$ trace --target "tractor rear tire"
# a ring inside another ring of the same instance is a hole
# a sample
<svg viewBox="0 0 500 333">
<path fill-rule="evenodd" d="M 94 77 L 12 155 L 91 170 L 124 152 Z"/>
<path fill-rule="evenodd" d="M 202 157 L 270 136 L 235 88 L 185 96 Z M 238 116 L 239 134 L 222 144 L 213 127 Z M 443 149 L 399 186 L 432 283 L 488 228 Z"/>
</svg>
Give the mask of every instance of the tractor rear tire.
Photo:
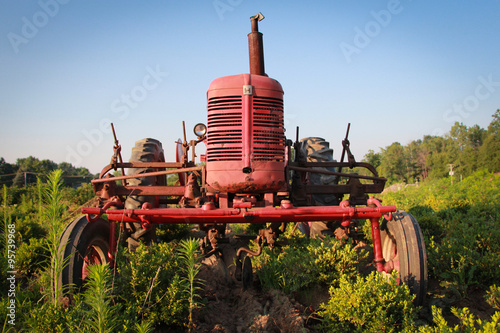
<svg viewBox="0 0 500 333">
<path fill-rule="evenodd" d="M 130 162 L 164 162 L 164 152 L 160 141 L 150 138 L 146 138 L 136 142 L 131 155 Z M 142 243 L 149 245 L 156 240 L 156 233 L 154 225 L 147 229 L 143 229 L 141 223 L 127 223 L 126 227 L 130 237 L 127 239 L 129 250 L 133 251 Z M 150 203 L 155 208 L 159 207 L 158 197 L 131 195 L 125 199 L 125 209 L 140 209 L 145 202 Z M 166 185 L 166 175 L 160 175 L 162 176 L 136 178 L 128 180 L 128 186 L 155 186 Z M 163 170 L 156 168 L 130 168 L 129 174 L 139 174 Z"/>
<path fill-rule="evenodd" d="M 110 223 L 100 218 L 93 222 L 89 222 L 85 215 L 77 218 L 67 225 L 61 237 L 58 251 L 59 255 L 63 260 L 63 268 L 59 278 L 59 284 L 62 288 L 63 295 L 67 295 L 80 290 L 87 276 L 88 272 L 87 266 L 91 264 L 103 264 L 108 262 L 109 243 L 110 233 Z"/>
<path fill-rule="evenodd" d="M 316 137 L 307 137 L 300 141 L 300 149 L 307 162 L 333 162 L 333 149 L 329 148 L 329 143 L 322 138 Z M 309 182 L 313 185 L 335 185 L 338 176 L 315 173 L 309 173 Z M 312 204 L 318 206 L 326 206 L 337 205 L 338 201 L 335 195 L 331 194 L 312 194 Z M 318 167 L 313 169 L 332 171 L 338 171 L 333 167 Z"/>
<path fill-rule="evenodd" d="M 399 273 L 399 282 L 403 282 L 408 285 L 412 293 L 415 295 L 414 304 L 418 306 L 422 305 L 426 296 L 428 280 L 428 272 L 426 250 L 423 235 L 417 220 L 409 213 L 402 211 L 397 211 L 389 221 L 383 219 L 381 226 L 381 236 L 383 257 L 387 263 L 392 261 L 394 267 Z"/>
<path fill-rule="evenodd" d="M 307 162 L 333 162 L 333 149 L 330 148 L 329 143 L 322 138 L 316 137 L 308 137 L 301 140 L 299 148 L 301 151 L 302 156 L 305 156 Z M 329 228 L 326 221 L 310 222 L 310 236 L 314 238 L 317 237 L 323 237 L 327 235 L 332 236 L 334 231 Z M 313 194 L 311 197 L 311 204 L 317 206 L 325 206 L 338 205 L 338 201 L 336 196 L 332 194 Z M 309 173 L 309 183 L 312 185 L 335 185 L 337 180 L 337 176 L 315 173 Z M 313 169 L 331 171 L 338 171 L 333 167 L 318 167 Z"/>
</svg>

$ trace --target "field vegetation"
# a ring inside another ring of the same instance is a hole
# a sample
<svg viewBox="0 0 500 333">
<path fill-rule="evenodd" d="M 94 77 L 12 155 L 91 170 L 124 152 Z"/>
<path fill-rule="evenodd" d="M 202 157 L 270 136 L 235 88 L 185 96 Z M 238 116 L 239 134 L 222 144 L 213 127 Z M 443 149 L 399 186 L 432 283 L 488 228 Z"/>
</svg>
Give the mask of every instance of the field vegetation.
<svg viewBox="0 0 500 333">
<path fill-rule="evenodd" d="M 366 156 L 394 186 L 379 196 L 385 205 L 393 205 L 414 215 L 422 228 L 427 250 L 429 273 L 429 290 L 424 306 L 414 307 L 413 297 L 406 286 L 397 284 L 395 275 L 385 276 L 375 273 L 370 263 L 370 234 L 366 224 L 360 228 L 360 243 L 332 238 L 307 239 L 290 225 L 285 233 L 286 245 L 274 250 L 265 249 L 262 255 L 253 259 L 255 289 L 297 300 L 303 304 L 300 315 L 304 320 L 290 332 L 500 332 L 500 153 L 500 111 L 496 111 L 488 130 L 456 124 L 447 137 L 429 137 L 406 146 L 394 144 L 378 153 L 372 152 Z M 0 302 L 0 316 L 3 332 L 166 332 L 203 331 L 198 322 L 210 314 L 214 296 L 206 292 L 207 281 L 199 274 L 204 268 L 197 241 L 184 225 L 159 231 L 160 238 L 168 240 L 148 247 L 140 246 L 133 254 L 120 242 L 116 256 L 116 268 L 112 270 L 108 265 L 92 266 L 84 288 L 79 294 L 64 298 L 57 277 L 64 264 L 56 253 L 64 227 L 79 214 L 78 208 L 94 198 L 92 187 L 82 179 L 91 176 L 88 170 L 38 160 L 31 157 L 11 165 L 0 159 L 1 174 L 14 176 L 5 178 L 0 198 L 0 288 L 2 295 Z M 257 332 L 263 331 L 257 324 L 247 323 L 241 331 Z M 80 176 L 80 187 L 67 180 L 69 176 Z M 454 164 L 455 175 L 449 177 L 449 164 Z M 22 169 L 23 165 L 36 166 L 38 170 Z M 26 172 L 36 173 L 34 179 L 27 179 Z M 272 332 L 287 329 L 276 324 Z M 14 298 L 15 312 L 11 311 Z"/>
</svg>

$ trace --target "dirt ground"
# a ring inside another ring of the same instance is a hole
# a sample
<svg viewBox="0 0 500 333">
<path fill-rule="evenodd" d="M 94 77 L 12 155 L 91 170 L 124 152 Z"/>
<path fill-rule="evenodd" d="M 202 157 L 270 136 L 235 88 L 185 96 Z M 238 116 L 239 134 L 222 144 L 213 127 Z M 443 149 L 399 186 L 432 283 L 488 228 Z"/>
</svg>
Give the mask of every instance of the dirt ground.
<svg viewBox="0 0 500 333">
<path fill-rule="evenodd" d="M 237 280 L 234 275 L 234 270 L 225 268 L 223 263 L 213 257 L 205 260 L 199 276 L 204 282 L 203 297 L 208 301 L 201 309 L 196 312 L 195 321 L 196 325 L 195 332 L 285 332 L 314 332 L 308 324 L 308 319 L 311 315 L 311 310 L 299 302 L 277 291 L 266 292 L 261 290 L 257 280 L 255 276 L 252 286 L 244 290 L 242 282 Z"/>
</svg>

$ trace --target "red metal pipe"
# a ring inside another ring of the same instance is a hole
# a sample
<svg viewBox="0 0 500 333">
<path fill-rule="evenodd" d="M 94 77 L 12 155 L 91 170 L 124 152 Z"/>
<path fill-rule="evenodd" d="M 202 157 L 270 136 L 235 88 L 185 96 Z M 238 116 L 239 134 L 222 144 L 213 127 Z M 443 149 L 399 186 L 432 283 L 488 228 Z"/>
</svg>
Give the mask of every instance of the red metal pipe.
<svg viewBox="0 0 500 333">
<path fill-rule="evenodd" d="M 111 269 L 112 268 L 114 268 L 115 261 L 115 254 L 117 249 L 116 230 L 116 223 L 110 223 L 110 231 L 109 244 L 108 257 Z"/>
<path fill-rule="evenodd" d="M 289 222 L 329 220 L 336 220 L 349 221 L 353 219 L 379 219 L 382 215 L 396 210 L 396 206 L 366 207 L 350 207 L 328 206 L 301 207 L 281 208 L 276 207 L 257 209 L 222 208 L 218 209 L 212 205 L 205 205 L 201 208 L 177 208 L 155 209 L 142 209 L 106 210 L 98 208 L 92 208 L 86 207 L 82 208 L 82 213 L 87 214 L 98 215 L 107 214 L 110 221 L 136 222 L 141 223 L 145 217 L 149 223 L 162 224 L 189 223 L 191 224 L 210 223 L 246 223 Z M 142 221 L 139 216 L 143 217 Z"/>
<path fill-rule="evenodd" d="M 255 75 L 265 75 L 264 63 L 263 44 L 262 34 L 258 30 L 258 22 L 264 18 L 262 14 L 260 13 L 250 18 L 251 22 L 252 32 L 248 34 L 249 52 L 250 74 Z"/>
<path fill-rule="evenodd" d="M 370 217 L 372 236 L 373 241 L 374 257 L 374 262 L 379 272 L 385 271 L 384 265 L 385 261 L 383 257 L 383 253 L 382 249 L 380 229 L 379 221 L 380 217 Z"/>
</svg>

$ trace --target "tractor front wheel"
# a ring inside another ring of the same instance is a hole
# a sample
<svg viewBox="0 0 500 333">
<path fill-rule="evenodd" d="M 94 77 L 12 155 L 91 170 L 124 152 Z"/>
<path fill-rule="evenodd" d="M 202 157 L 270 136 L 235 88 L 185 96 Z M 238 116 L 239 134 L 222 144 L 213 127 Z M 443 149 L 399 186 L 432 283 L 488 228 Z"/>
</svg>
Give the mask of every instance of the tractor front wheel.
<svg viewBox="0 0 500 333">
<path fill-rule="evenodd" d="M 427 291 L 428 274 L 426 250 L 422 232 L 416 219 L 409 213 L 402 211 L 397 211 L 391 220 L 383 219 L 381 226 L 381 236 L 383 257 L 387 264 L 386 264 L 399 272 L 399 282 L 403 282 L 408 285 L 412 293 L 416 295 L 414 302 L 415 305 L 422 305 Z"/>
<path fill-rule="evenodd" d="M 108 263 L 108 259 L 110 228 L 109 222 L 99 219 L 93 222 L 89 222 L 86 216 L 81 216 L 68 224 L 61 237 L 61 241 L 59 247 L 59 254 L 63 261 L 63 268 L 59 278 L 60 285 L 63 289 L 63 294 L 71 293 L 71 288 L 79 290 L 87 276 L 88 272 L 88 265 Z"/>
</svg>

